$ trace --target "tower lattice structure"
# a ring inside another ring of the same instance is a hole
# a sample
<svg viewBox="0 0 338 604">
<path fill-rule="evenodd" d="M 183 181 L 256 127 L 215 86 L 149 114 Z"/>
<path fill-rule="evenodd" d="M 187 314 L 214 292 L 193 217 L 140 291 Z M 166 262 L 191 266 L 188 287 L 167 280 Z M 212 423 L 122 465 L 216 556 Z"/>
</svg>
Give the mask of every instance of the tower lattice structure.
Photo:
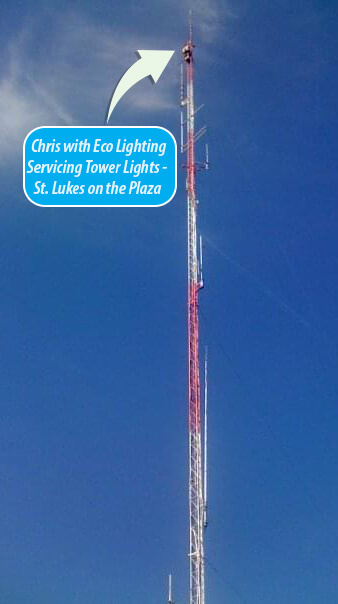
<svg viewBox="0 0 338 604">
<path fill-rule="evenodd" d="M 206 478 L 206 470 L 202 470 L 201 406 L 200 365 L 200 358 L 199 297 L 200 291 L 203 287 L 202 264 L 202 246 L 197 227 L 198 201 L 196 189 L 196 177 L 198 168 L 208 168 L 208 157 L 203 164 L 196 161 L 196 141 L 206 132 L 204 127 L 195 133 L 195 119 L 196 113 L 194 95 L 194 46 L 191 25 L 189 38 L 182 50 L 183 58 L 181 77 L 181 151 L 186 154 L 186 168 L 188 265 L 188 361 L 189 375 L 188 404 L 189 426 L 189 503 L 190 537 L 189 559 L 190 563 L 190 604 L 205 604 L 204 529 L 207 525 Z M 183 130 L 187 132 L 183 143 Z M 203 456 L 206 462 L 206 449 Z M 183 115 L 185 109 L 185 120 Z"/>
</svg>

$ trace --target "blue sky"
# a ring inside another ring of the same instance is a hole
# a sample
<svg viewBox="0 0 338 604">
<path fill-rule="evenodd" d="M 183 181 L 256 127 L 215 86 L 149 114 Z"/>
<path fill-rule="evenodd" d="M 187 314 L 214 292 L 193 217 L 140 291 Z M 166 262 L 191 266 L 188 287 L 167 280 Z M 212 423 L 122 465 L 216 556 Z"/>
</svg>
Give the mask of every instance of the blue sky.
<svg viewBox="0 0 338 604">
<path fill-rule="evenodd" d="M 161 209 L 44 209 L 31 205 L 22 192 L 22 141 L 31 128 L 46 125 L 102 125 L 112 88 L 134 59 L 137 48 L 179 49 L 185 40 L 188 1 L 136 2 L 60 2 L 2 3 L 0 90 L 1 253 L 0 476 L 0 601 L 4 604 L 158 604 L 167 598 L 167 572 L 173 572 L 176 604 L 188 601 L 186 267 L 186 208 L 183 170 L 175 199 Z M 207 124 L 212 168 L 199 178 L 200 224 L 204 237 L 205 288 L 201 298 L 202 341 L 210 347 L 210 524 L 206 538 L 207 602 L 235 604 L 336 604 L 338 591 L 337 384 L 338 345 L 337 300 L 337 90 L 337 4 L 333 1 L 219 2 L 195 1 L 197 103 L 206 103 L 199 122 Z M 178 51 L 155 87 L 146 80 L 133 87 L 115 109 L 112 125 L 162 125 L 179 137 Z"/>
</svg>

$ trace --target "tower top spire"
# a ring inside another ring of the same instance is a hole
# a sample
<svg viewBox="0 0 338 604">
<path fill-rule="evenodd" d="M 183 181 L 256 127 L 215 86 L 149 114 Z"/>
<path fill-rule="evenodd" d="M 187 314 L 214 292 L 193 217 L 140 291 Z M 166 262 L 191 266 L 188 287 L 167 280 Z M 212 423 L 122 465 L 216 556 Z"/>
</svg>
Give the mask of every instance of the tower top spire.
<svg viewBox="0 0 338 604">
<path fill-rule="evenodd" d="M 193 13 L 191 8 L 189 11 L 189 37 L 186 43 L 182 49 L 183 57 L 186 63 L 192 63 L 193 61 L 193 50 L 194 46 L 193 39 Z"/>
<path fill-rule="evenodd" d="M 193 37 L 193 12 L 191 8 L 189 11 L 189 41 L 192 45 Z"/>
</svg>

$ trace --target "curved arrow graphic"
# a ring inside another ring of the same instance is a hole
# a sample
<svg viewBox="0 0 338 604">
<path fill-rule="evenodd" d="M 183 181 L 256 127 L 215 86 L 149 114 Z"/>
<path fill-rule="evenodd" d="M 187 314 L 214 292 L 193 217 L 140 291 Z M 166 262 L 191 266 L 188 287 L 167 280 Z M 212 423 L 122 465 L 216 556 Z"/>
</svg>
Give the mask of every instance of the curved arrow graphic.
<svg viewBox="0 0 338 604">
<path fill-rule="evenodd" d="M 112 112 L 118 102 L 127 91 L 135 84 L 142 79 L 148 76 L 153 84 L 157 82 L 165 68 L 175 51 L 145 50 L 140 50 L 135 53 L 139 58 L 123 75 L 117 84 L 114 90 L 107 109 L 106 119 L 106 123 L 108 123 Z"/>
</svg>

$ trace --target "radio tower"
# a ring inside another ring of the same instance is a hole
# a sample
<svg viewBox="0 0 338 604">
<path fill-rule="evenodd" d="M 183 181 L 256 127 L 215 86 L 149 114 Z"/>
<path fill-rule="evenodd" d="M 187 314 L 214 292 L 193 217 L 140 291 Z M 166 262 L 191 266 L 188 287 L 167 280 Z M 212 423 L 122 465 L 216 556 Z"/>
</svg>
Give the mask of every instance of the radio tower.
<svg viewBox="0 0 338 604">
<path fill-rule="evenodd" d="M 195 133 L 195 115 L 201 107 L 195 109 L 194 94 L 194 49 L 191 13 L 190 15 L 189 39 L 182 50 L 183 56 L 181 67 L 181 152 L 186 154 L 186 171 L 188 246 L 188 339 L 189 397 L 188 403 L 189 427 L 189 496 L 190 542 L 189 556 L 190 564 L 190 604 L 205 604 L 205 594 L 204 553 L 203 534 L 207 524 L 206 465 L 202 471 L 201 405 L 200 384 L 199 323 L 199 293 L 203 286 L 202 261 L 202 239 L 198 236 L 197 225 L 198 202 L 196 188 L 196 176 L 198 169 L 208 169 L 208 151 L 206 146 L 206 161 L 202 163 L 196 162 L 195 149 L 195 143 L 206 131 L 205 126 Z M 203 460 L 206 464 L 206 447 L 207 439 L 205 432 L 204 439 L 205 448 Z M 206 412 L 207 406 L 205 399 L 204 404 L 205 417 L 204 428 L 206 428 Z M 206 377 L 207 373 L 205 364 L 205 395 L 207 392 Z M 185 143 L 183 133 L 186 128 Z M 184 108 L 186 113 L 185 120 L 183 114 Z"/>
</svg>

